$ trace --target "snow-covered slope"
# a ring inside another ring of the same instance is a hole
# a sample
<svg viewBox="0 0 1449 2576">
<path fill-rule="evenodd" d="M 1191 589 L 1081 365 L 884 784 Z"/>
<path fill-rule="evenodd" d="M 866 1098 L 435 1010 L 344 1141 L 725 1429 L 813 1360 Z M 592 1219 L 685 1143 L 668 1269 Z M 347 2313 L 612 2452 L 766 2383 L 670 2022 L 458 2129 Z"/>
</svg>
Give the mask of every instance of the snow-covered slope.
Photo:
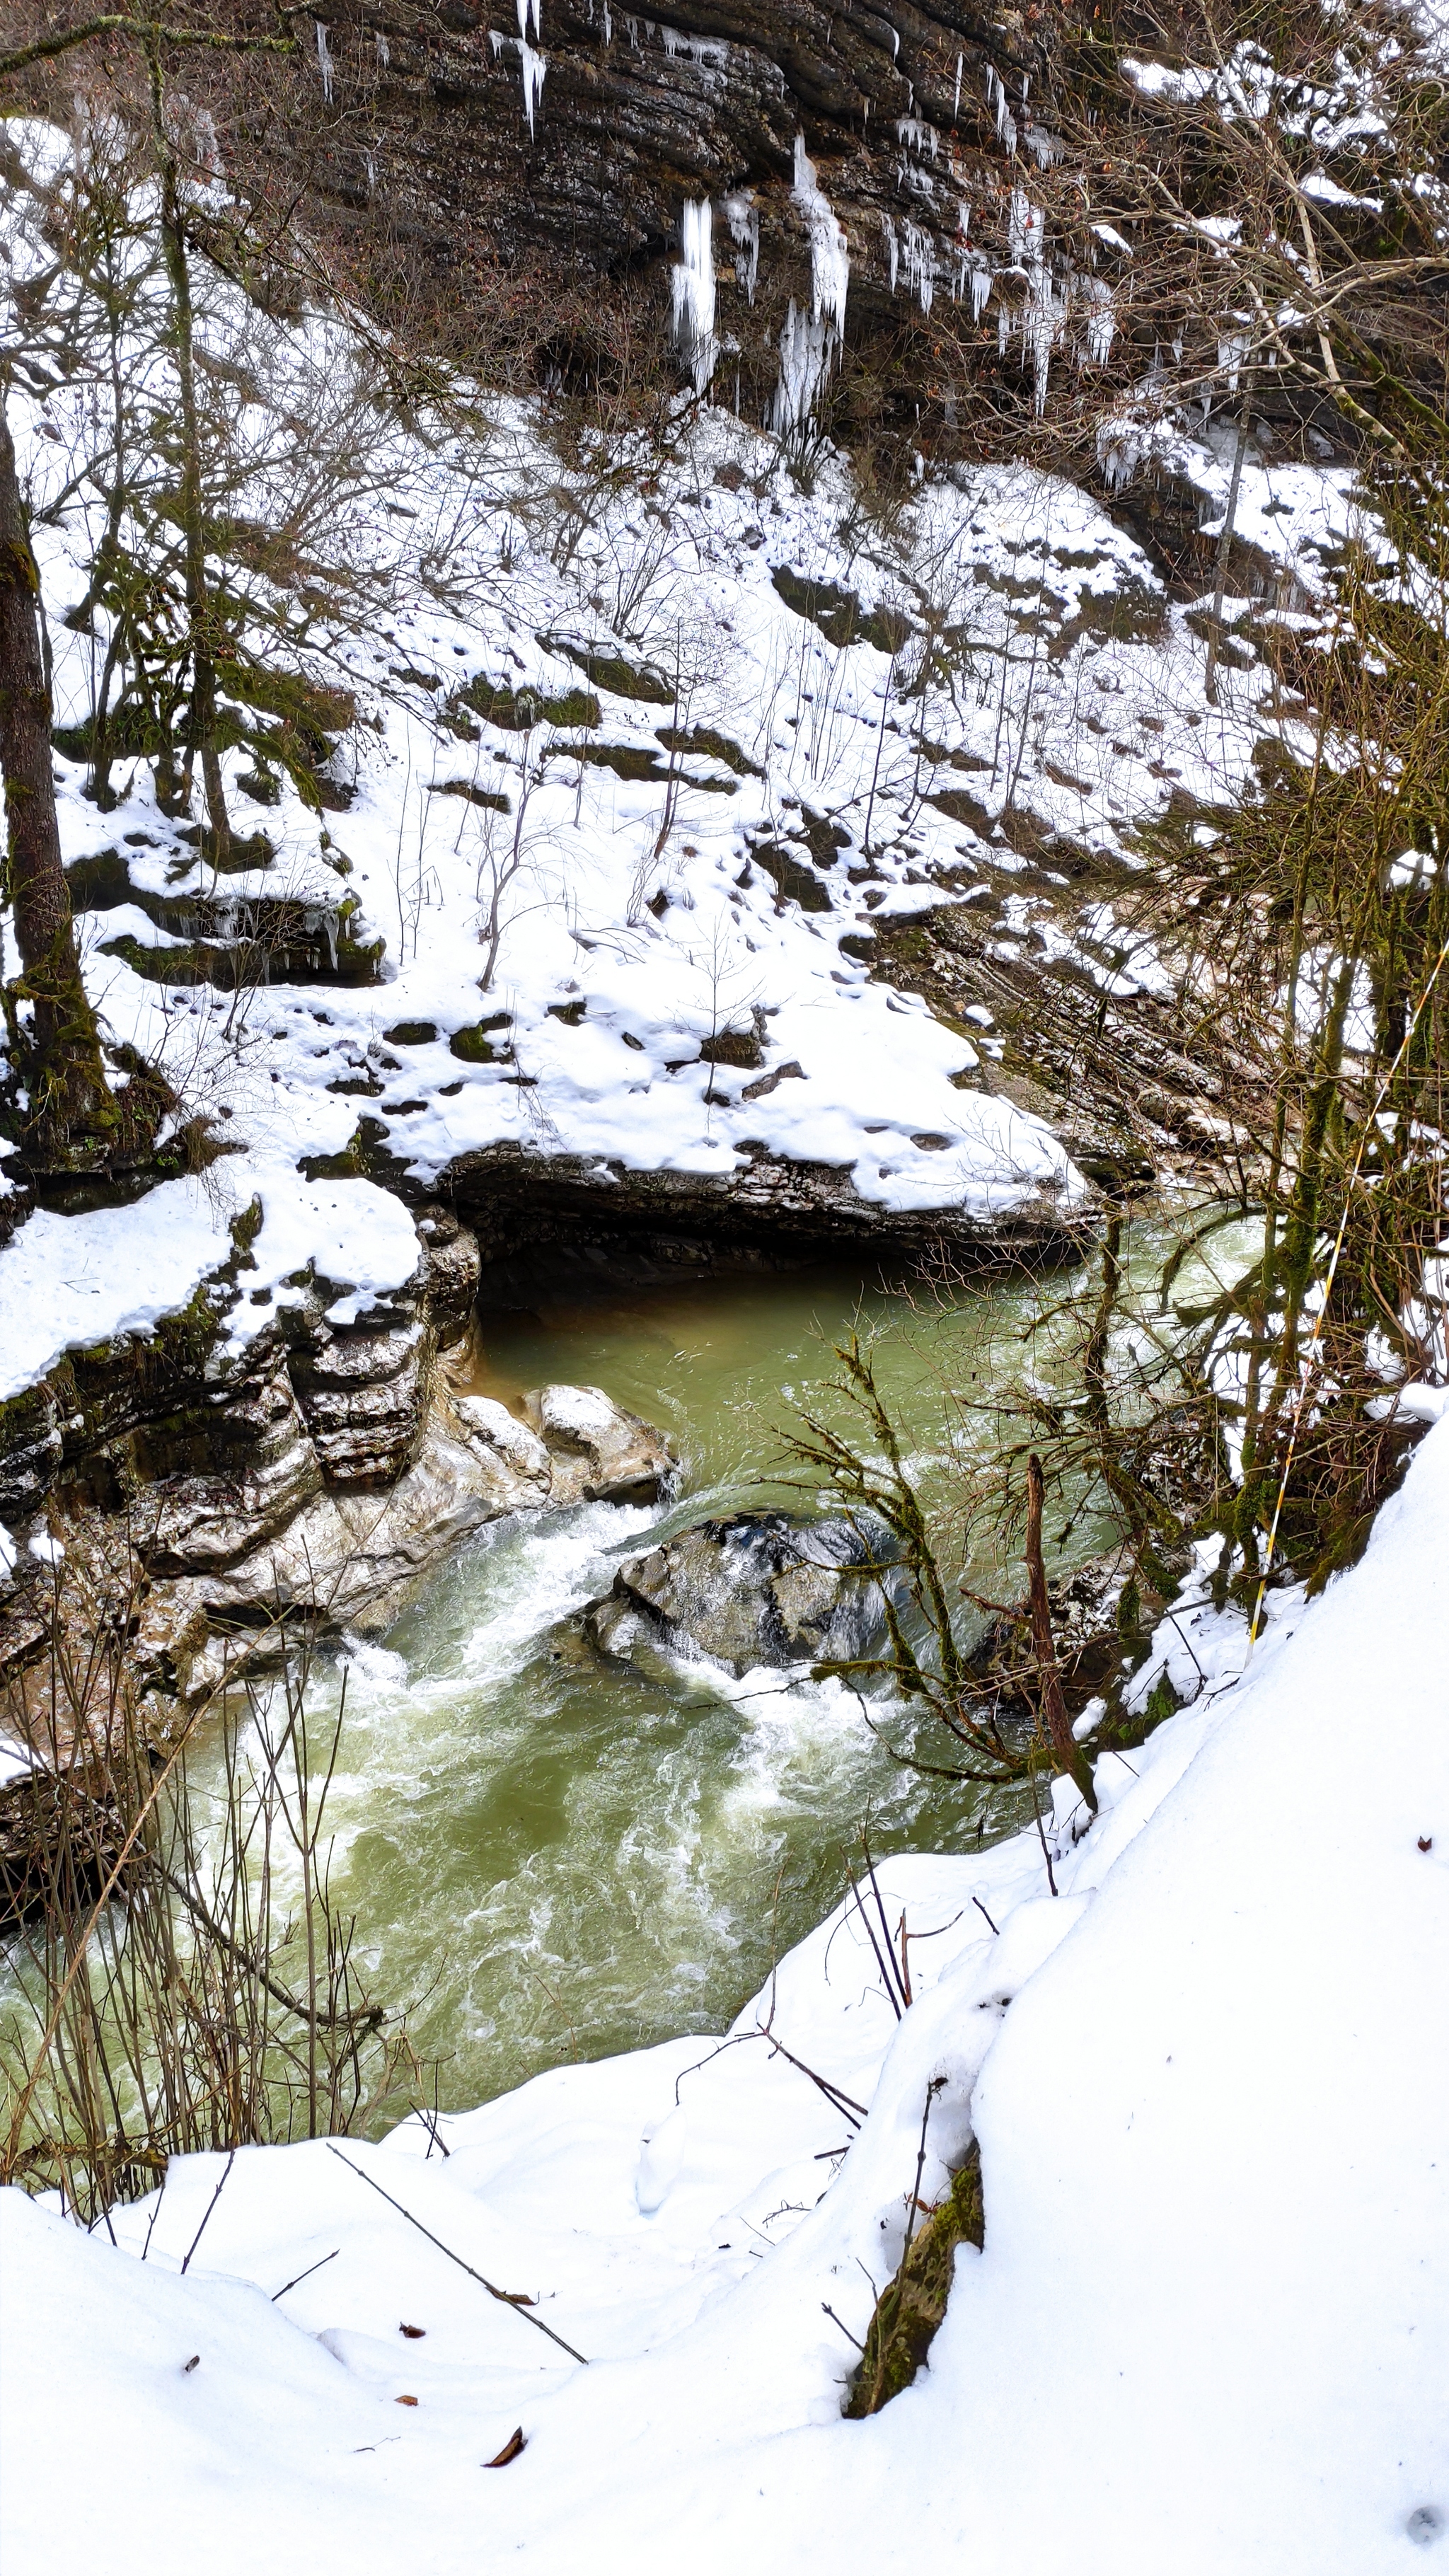
<svg viewBox="0 0 1449 2576">
<path fill-rule="evenodd" d="M 1007 957 L 1044 953 L 1118 994 L 1161 987 L 1161 966 L 1124 936 L 1104 893 L 1131 863 L 1133 831 L 1177 802 L 1210 809 L 1237 792 L 1265 727 L 1294 742 L 1295 711 L 1241 632 L 1209 707 L 1200 621 L 1096 501 L 1028 468 L 985 464 L 873 504 L 829 451 L 803 481 L 777 445 L 716 408 L 673 422 L 664 446 L 568 439 L 540 405 L 489 400 L 418 425 L 377 400 L 374 357 L 337 317 L 273 322 L 197 259 L 197 327 L 216 404 L 207 458 L 238 529 L 286 526 L 307 555 L 307 580 L 271 577 L 250 557 L 212 570 L 246 606 L 241 645 L 274 673 L 333 693 L 321 812 L 305 801 L 257 704 L 239 703 L 222 764 L 241 859 L 217 878 L 191 825 L 161 811 L 147 760 L 118 756 L 108 811 L 87 800 L 82 757 L 56 763 L 90 983 L 112 1033 L 165 1064 L 188 1106 L 226 1122 L 212 1221 L 262 1199 L 261 1269 L 277 1271 L 267 1233 L 316 1213 L 320 1263 L 331 1221 L 297 1171 L 308 1156 L 430 1185 L 479 1154 L 562 1162 L 602 1199 L 629 1173 L 674 1173 L 728 1188 L 781 1161 L 831 1168 L 868 1233 L 937 1210 L 986 1227 L 1021 1212 L 1070 1223 L 1084 1186 L 1058 1141 L 1002 1089 L 985 1007 L 949 1026 L 869 974 L 870 923 L 946 901 L 974 907 Z M 105 603 L 79 616 L 105 526 L 112 434 L 100 376 L 36 363 L 11 393 L 12 426 L 33 501 L 63 740 L 78 750 L 112 637 Z M 79 168 L 91 186 L 115 139 L 30 124 L 12 130 L 30 180 L 9 190 L 0 235 L 15 293 L 48 272 Z M 1349 525 L 1345 477 L 1251 464 L 1243 480 L 1242 521 L 1306 598 Z M 174 404 L 167 316 L 141 187 L 128 180 L 126 374 L 132 440 Z M 160 1221 L 151 1305 L 190 1294 L 203 1205 Z M 1211 514 L 1223 507 L 1224 461 L 1183 438 L 1170 461 Z M 325 961 L 341 932 L 359 974 L 370 942 L 386 943 L 378 982 L 340 982 Z M 244 976 L 240 994 L 197 983 L 197 945 Z M 262 958 L 284 922 L 321 966 Z M 90 1219 L 77 1218 L 72 1272 L 95 1271 Z M 1064 868 L 1092 881 L 1063 926 Z M 169 529 L 145 452 L 133 476 Z M 78 346 L 98 319 L 77 288 Z"/>
<path fill-rule="evenodd" d="M 836 1919 L 799 1947 L 716 2052 L 695 2040 L 548 2075 L 431 2135 L 413 2123 L 377 2147 L 319 2144 L 177 2163 L 160 2200 L 119 2215 L 116 2247 L 6 2193 L 6 2564 L 125 2572 L 293 2563 L 318 2571 L 492 2565 L 880 2570 L 967 2563 L 988 2576 L 1388 2575 L 1449 2535 L 1449 2073 L 1438 2035 L 1449 1916 L 1449 1688 L 1442 1646 L 1449 1591 L 1449 1424 L 1432 1429 L 1360 1565 L 1269 1638 L 1245 1680 L 1098 1769 L 1104 1812 L 1079 1842 L 1059 1796 L 1052 1897 L 1035 1834 L 972 1858 L 891 1862 L 882 1874 L 889 1920 L 906 1913 L 916 2000 L 897 2025 L 860 1920 Z M 943 2074 L 926 2142 L 925 2198 L 975 2126 L 983 2150 L 986 2249 L 961 2252 L 947 2319 L 918 2383 L 867 2424 L 838 2418 L 851 2346 L 899 2252 L 928 2087 Z M 503 2288 L 543 2294 L 527 2314 L 494 2303 L 417 2225 Z M 869 2110 L 859 2133 L 793 2059 Z M 486 2469 L 517 2424 L 527 2445 L 505 2470 Z M 526 2321 L 533 2316 L 590 2359 L 581 2369 Z"/>
</svg>

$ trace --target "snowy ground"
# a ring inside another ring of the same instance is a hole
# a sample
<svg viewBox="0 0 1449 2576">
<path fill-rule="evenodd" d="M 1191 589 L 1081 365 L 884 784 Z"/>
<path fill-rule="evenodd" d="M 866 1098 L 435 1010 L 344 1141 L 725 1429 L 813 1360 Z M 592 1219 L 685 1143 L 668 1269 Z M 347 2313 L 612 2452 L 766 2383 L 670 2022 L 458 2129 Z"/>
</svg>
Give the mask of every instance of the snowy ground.
<svg viewBox="0 0 1449 2576">
<path fill-rule="evenodd" d="M 320 2571 L 491 2564 L 886 2569 L 967 2563 L 989 2576 L 1223 2576 L 1385 2576 L 1449 2539 L 1449 2077 L 1438 2038 L 1449 1913 L 1448 1427 L 1433 1428 L 1358 1567 L 1282 1618 L 1236 1685 L 1242 1640 L 1199 1611 L 1194 1633 L 1210 1687 L 1131 1758 L 1099 1765 L 1103 1813 L 1079 1842 L 1059 1791 L 1052 1897 L 1035 1834 L 974 1858 L 895 1860 L 881 1874 L 890 1921 L 906 1912 L 916 2001 L 897 2023 L 860 1920 L 835 1918 L 793 1951 L 720 2049 L 693 2038 L 594 2066 L 564 2067 L 430 2135 L 414 2122 L 375 2147 L 321 2143 L 177 2163 L 161 2197 L 117 2216 L 116 2247 L 7 2192 L 6 2565 L 57 2572 L 299 2564 Z M 922 2194 L 934 2198 L 974 2126 L 983 2150 L 986 2250 L 961 2252 L 947 2320 L 916 2385 L 866 2425 L 838 2418 L 851 2347 L 899 2253 L 928 2085 L 939 2075 Z M 503 2288 L 542 2294 L 533 2315 L 588 2358 L 582 2369 L 425 2240 L 414 2221 Z M 868 2111 L 858 2131 L 764 2032 Z M 504 2471 L 486 2469 L 517 2425 L 527 2447 Z"/>
</svg>

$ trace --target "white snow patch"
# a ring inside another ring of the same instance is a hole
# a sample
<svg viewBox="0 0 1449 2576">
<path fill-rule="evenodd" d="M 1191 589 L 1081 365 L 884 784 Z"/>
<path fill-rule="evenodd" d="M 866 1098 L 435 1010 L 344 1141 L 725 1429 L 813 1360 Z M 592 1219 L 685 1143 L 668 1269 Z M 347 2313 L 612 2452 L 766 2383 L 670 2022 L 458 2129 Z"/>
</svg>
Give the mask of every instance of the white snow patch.
<svg viewBox="0 0 1449 2576">
<path fill-rule="evenodd" d="M 8 1398 L 43 1375 L 65 1351 L 102 1345 L 122 1333 L 151 1331 L 162 1317 L 183 1308 L 200 1282 L 231 1254 L 224 1224 L 198 1181 L 181 1179 L 163 1184 L 132 1205 L 67 1217 L 45 1209 L 36 1211 L 0 1251 L 0 1313 L 5 1318 L 0 1348 L 0 1399 Z"/>
</svg>

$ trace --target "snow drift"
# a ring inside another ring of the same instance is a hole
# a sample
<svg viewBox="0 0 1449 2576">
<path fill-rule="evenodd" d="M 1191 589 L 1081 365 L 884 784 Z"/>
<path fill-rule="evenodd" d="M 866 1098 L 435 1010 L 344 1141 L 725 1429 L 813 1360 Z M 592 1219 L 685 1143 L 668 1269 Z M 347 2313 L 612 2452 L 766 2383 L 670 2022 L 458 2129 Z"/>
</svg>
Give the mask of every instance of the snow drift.
<svg viewBox="0 0 1449 2576">
<path fill-rule="evenodd" d="M 116 2214 L 114 2245 L 6 2192 L 6 2560 L 17 2569 L 249 2569 L 264 2557 L 329 2572 L 411 2563 L 459 2571 L 505 2553 L 541 2569 L 599 2566 L 911 2569 L 963 2555 L 987 2576 L 1081 2576 L 1153 2569 L 1385 2575 L 1449 2532 L 1449 2199 L 1444 2184 L 1449 2072 L 1437 2033 L 1449 1914 L 1449 1688 L 1442 1648 L 1449 1579 L 1449 1427 L 1432 1429 L 1360 1565 L 1278 1622 L 1245 1679 L 1209 1650 L 1215 1692 L 1099 1771 L 1103 1813 L 1080 1840 L 1064 1786 L 1052 1826 L 1054 1898 L 1034 1833 L 972 1858 L 892 1861 L 881 1874 L 889 1915 L 906 1914 L 917 2001 L 895 2022 L 860 1921 L 839 1915 L 791 1953 L 721 2046 L 694 2039 L 548 2075 L 438 2131 L 410 2122 L 379 2146 L 313 2144 L 177 2162 L 160 2199 Z M 940 2075 L 922 2189 L 931 2198 L 974 2127 L 983 2151 L 986 2249 L 961 2252 L 946 2321 L 917 2384 L 865 2425 L 839 2420 L 852 2346 L 900 2252 L 927 2087 Z M 452 2257 L 540 2304 L 524 2312 L 492 2300 Z M 526 2445 L 505 2470 L 487 2471 L 517 2425 Z M 529 2324 L 533 2318 L 590 2358 L 582 2368 Z"/>
</svg>

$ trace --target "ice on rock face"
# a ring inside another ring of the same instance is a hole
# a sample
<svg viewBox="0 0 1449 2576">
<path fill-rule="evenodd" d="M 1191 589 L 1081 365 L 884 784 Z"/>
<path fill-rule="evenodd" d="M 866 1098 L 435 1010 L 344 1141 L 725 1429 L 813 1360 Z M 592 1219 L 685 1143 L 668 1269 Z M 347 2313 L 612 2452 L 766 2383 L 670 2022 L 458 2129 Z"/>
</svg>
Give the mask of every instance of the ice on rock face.
<svg viewBox="0 0 1449 2576">
<path fill-rule="evenodd" d="M 936 262 L 934 246 L 930 236 L 924 229 L 908 219 L 902 225 L 903 266 L 907 284 L 917 295 L 922 313 L 928 315 L 933 302 L 936 278 Z"/>
<path fill-rule="evenodd" d="M 674 337 L 699 393 L 707 386 L 715 364 L 716 281 L 712 249 L 712 209 L 708 200 L 685 203 L 680 223 L 681 259 L 672 272 Z"/>
<path fill-rule="evenodd" d="M 760 219 L 751 191 L 739 191 L 724 199 L 723 208 L 732 238 L 739 254 L 736 261 L 736 279 L 745 291 L 749 305 L 753 305 L 759 265 Z"/>
<path fill-rule="evenodd" d="M 781 373 L 773 404 L 773 425 L 780 434 L 804 424 L 831 372 L 843 333 L 849 278 L 849 253 L 847 239 L 819 185 L 816 170 L 806 154 L 803 135 L 797 133 L 792 196 L 805 217 L 811 252 L 812 306 L 808 317 L 791 301 L 780 341 Z"/>
<path fill-rule="evenodd" d="M 534 138 L 537 109 L 547 69 L 547 60 L 528 40 L 530 26 L 536 39 L 541 36 L 541 0 L 517 0 L 518 37 L 507 36 L 494 29 L 489 31 L 489 40 L 495 61 L 507 44 L 516 46 L 520 62 L 523 103 L 530 139 Z"/>
<path fill-rule="evenodd" d="M 804 214 L 810 238 L 812 266 L 812 303 L 814 318 L 824 318 L 843 334 L 849 274 L 849 257 L 847 239 L 819 185 L 817 173 L 805 150 L 803 133 L 796 136 L 792 195 Z"/>
<path fill-rule="evenodd" d="M 724 69 L 728 62 L 730 49 L 725 41 L 693 35 L 673 27 L 660 24 L 658 32 L 667 59 L 674 60 L 682 56 L 704 67 Z"/>
<path fill-rule="evenodd" d="M 1005 87 L 993 66 L 987 65 L 986 84 L 988 104 L 994 108 L 997 134 L 1009 154 L 1015 155 L 1017 143 L 1017 126 L 1008 104 Z"/>
<path fill-rule="evenodd" d="M 774 398 L 772 424 L 780 435 L 803 424 L 809 417 L 832 369 L 837 343 L 836 335 L 826 321 L 800 311 L 791 299 L 780 339 L 781 371 Z"/>
<path fill-rule="evenodd" d="M 1085 334 L 1086 357 L 1093 363 L 1106 364 L 1116 332 L 1115 301 L 1110 286 L 1103 280 L 1089 278 L 1081 281 L 1081 290 L 1088 307 Z"/>
<path fill-rule="evenodd" d="M 520 40 L 520 59 L 524 105 L 530 138 L 534 136 L 536 110 L 541 95 L 546 69 L 545 57 L 533 50 L 525 41 Z"/>
</svg>

